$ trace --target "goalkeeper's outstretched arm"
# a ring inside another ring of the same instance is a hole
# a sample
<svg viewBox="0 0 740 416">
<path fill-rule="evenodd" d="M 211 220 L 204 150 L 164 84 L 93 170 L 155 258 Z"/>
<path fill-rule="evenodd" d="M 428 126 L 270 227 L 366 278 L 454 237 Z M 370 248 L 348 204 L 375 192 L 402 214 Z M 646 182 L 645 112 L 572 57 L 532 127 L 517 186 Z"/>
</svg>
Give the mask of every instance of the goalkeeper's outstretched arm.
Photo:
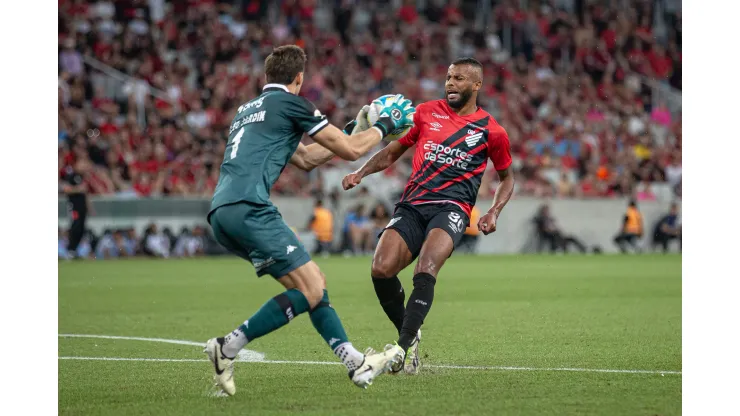
<svg viewBox="0 0 740 416">
<path fill-rule="evenodd" d="M 409 148 L 396 141 L 389 144 L 384 148 L 372 156 L 361 168 L 345 177 L 342 182 L 343 189 L 347 190 L 352 188 L 359 184 L 363 178 L 367 176 L 383 170 L 389 167 L 405 153 Z"/>
<path fill-rule="evenodd" d="M 309 145 L 300 144 L 291 159 L 290 163 L 305 171 L 310 171 L 334 158 L 337 155 L 331 150 L 318 143 L 314 143 Z M 370 106 L 364 106 L 359 112 L 356 119 L 347 123 L 342 131 L 345 135 L 350 136 L 356 135 L 370 128 L 367 122 L 367 112 Z"/>
</svg>

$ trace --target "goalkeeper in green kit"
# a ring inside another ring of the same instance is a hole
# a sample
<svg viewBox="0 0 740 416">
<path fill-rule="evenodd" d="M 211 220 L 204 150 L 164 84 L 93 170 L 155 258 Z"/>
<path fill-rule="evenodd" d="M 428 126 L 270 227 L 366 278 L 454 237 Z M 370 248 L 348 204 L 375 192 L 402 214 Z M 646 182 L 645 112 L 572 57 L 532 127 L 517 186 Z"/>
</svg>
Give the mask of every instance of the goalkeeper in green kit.
<svg viewBox="0 0 740 416">
<path fill-rule="evenodd" d="M 229 138 L 208 218 L 216 240 L 230 251 L 252 263 L 259 277 L 268 273 L 283 286 L 285 291 L 269 300 L 246 321 L 228 335 L 208 340 L 205 350 L 214 366 L 216 384 L 227 394 L 233 395 L 236 391 L 233 375 L 233 363 L 239 351 L 249 343 L 280 328 L 302 313 L 308 312 L 313 325 L 347 369 L 353 384 L 365 388 L 403 356 L 403 351 L 396 344 L 382 352 L 363 354 L 350 343 L 342 324 L 329 299 L 324 276 L 270 200 L 270 189 L 288 163 L 308 171 L 336 156 L 346 160 L 355 161 L 373 148 L 391 131 L 412 125 L 415 110 L 410 101 L 399 95 L 384 106 L 374 126 L 353 136 L 348 136 L 357 123 L 366 123 L 367 106 L 361 110 L 356 120 L 348 124 L 343 131 L 334 126 L 307 100 L 297 95 L 303 83 L 306 57 L 302 48 L 291 45 L 276 48 L 265 60 L 266 83 L 260 96 L 240 106 L 229 130 Z M 316 143 L 306 146 L 299 142 L 305 131 Z"/>
</svg>

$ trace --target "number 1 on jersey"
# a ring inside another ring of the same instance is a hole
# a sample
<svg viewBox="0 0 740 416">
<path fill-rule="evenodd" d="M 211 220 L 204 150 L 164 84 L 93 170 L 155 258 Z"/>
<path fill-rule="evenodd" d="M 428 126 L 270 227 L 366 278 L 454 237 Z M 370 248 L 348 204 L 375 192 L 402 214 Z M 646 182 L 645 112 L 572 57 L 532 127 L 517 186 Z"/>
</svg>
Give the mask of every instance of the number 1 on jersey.
<svg viewBox="0 0 740 416">
<path fill-rule="evenodd" d="M 244 133 L 244 127 L 242 127 L 232 141 L 232 150 L 230 156 L 231 159 L 234 159 L 236 157 L 241 138 Z"/>
</svg>

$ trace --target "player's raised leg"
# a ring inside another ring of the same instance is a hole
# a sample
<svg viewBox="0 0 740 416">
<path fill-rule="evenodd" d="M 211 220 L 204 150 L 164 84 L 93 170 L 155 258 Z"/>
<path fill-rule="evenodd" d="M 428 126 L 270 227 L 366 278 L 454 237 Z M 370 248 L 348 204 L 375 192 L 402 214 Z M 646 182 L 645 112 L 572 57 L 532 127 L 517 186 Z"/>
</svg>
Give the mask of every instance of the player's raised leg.
<svg viewBox="0 0 740 416">
<path fill-rule="evenodd" d="M 396 328 L 399 335 L 402 327 L 405 310 L 405 292 L 397 274 L 413 261 L 413 257 L 406 243 L 397 230 L 388 227 L 382 234 L 373 256 L 371 271 L 372 282 L 379 301 L 384 311 Z"/>
<path fill-rule="evenodd" d="M 454 249 L 454 241 L 448 232 L 440 228 L 433 228 L 428 234 L 421 250 L 417 264 L 415 268 L 413 280 L 414 288 L 407 302 L 404 319 L 400 333 L 398 344 L 406 353 L 404 368 L 405 373 L 416 374 L 419 369 L 418 339 L 419 331 L 432 305 L 434 296 L 434 290 L 438 273 Z"/>
</svg>

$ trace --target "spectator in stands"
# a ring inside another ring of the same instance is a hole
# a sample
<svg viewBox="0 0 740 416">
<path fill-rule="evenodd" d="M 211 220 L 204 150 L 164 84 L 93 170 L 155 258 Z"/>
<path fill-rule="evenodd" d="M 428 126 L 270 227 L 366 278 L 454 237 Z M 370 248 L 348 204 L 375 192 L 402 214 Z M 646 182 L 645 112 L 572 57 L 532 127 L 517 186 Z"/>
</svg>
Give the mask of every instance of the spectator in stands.
<svg viewBox="0 0 740 416">
<path fill-rule="evenodd" d="M 119 252 L 114 240 L 112 230 L 105 230 L 99 240 L 95 248 L 95 257 L 98 259 L 106 259 L 118 257 L 120 253 Z"/>
<path fill-rule="evenodd" d="M 614 239 L 614 241 L 617 245 L 622 253 L 627 253 L 627 248 L 624 243 L 629 244 L 635 252 L 642 252 L 639 242 L 643 235 L 643 219 L 635 200 L 630 200 L 619 234 Z"/>
<path fill-rule="evenodd" d="M 161 232 L 159 232 L 156 224 L 152 223 L 146 229 L 140 243 L 142 254 L 153 257 L 166 258 L 170 258 L 170 239 Z"/>
<path fill-rule="evenodd" d="M 364 204 L 358 204 L 355 208 L 349 211 L 346 215 L 343 227 L 343 232 L 349 245 L 350 252 L 355 255 L 364 254 L 372 252 L 374 248 L 372 231 L 374 230 L 374 226 L 366 214 Z"/>
<path fill-rule="evenodd" d="M 316 199 L 312 215 L 308 222 L 307 229 L 313 232 L 316 239 L 316 248 L 313 253 L 314 255 L 321 254 L 327 255 L 331 252 L 331 248 L 333 239 L 333 215 L 329 209 L 325 207 L 322 198 Z"/>
<path fill-rule="evenodd" d="M 187 227 L 183 228 L 174 245 L 175 248 L 173 254 L 177 257 L 193 257 L 201 255 L 204 253 L 205 243 L 204 231 L 202 227 L 196 225 L 191 232 Z"/>
<path fill-rule="evenodd" d="M 586 246 L 576 237 L 572 235 L 566 235 L 560 229 L 551 214 L 549 205 L 543 204 L 540 208 L 538 213 L 533 220 L 536 226 L 537 238 L 537 252 L 541 253 L 546 243 L 549 244 L 550 253 L 556 253 L 559 249 L 564 253 L 568 253 L 571 245 L 575 245 L 581 253 L 586 253 Z"/>
<path fill-rule="evenodd" d="M 469 223 L 459 243 L 459 247 L 458 248 L 461 252 L 471 254 L 475 253 L 479 238 L 479 232 L 477 224 L 480 217 L 480 210 L 474 205 L 471 211 Z"/>
<path fill-rule="evenodd" d="M 371 245 L 370 250 L 374 250 L 377 245 L 379 239 L 379 235 L 389 222 L 390 220 L 390 214 L 384 203 L 378 202 L 373 209 L 370 216 L 371 224 L 372 228 L 370 232 L 370 237 L 372 241 Z"/>
<path fill-rule="evenodd" d="M 678 219 L 678 205 L 675 203 L 671 204 L 669 213 L 662 217 L 657 223 L 653 231 L 652 248 L 654 252 L 657 246 L 661 246 L 664 253 L 668 253 L 670 242 L 674 240 L 678 241 L 679 252 L 681 249 L 681 225 Z"/>
<path fill-rule="evenodd" d="M 67 248 L 66 249 L 67 243 L 67 232 L 60 227 L 58 229 L 58 259 L 65 259 L 69 258 Z"/>
</svg>

